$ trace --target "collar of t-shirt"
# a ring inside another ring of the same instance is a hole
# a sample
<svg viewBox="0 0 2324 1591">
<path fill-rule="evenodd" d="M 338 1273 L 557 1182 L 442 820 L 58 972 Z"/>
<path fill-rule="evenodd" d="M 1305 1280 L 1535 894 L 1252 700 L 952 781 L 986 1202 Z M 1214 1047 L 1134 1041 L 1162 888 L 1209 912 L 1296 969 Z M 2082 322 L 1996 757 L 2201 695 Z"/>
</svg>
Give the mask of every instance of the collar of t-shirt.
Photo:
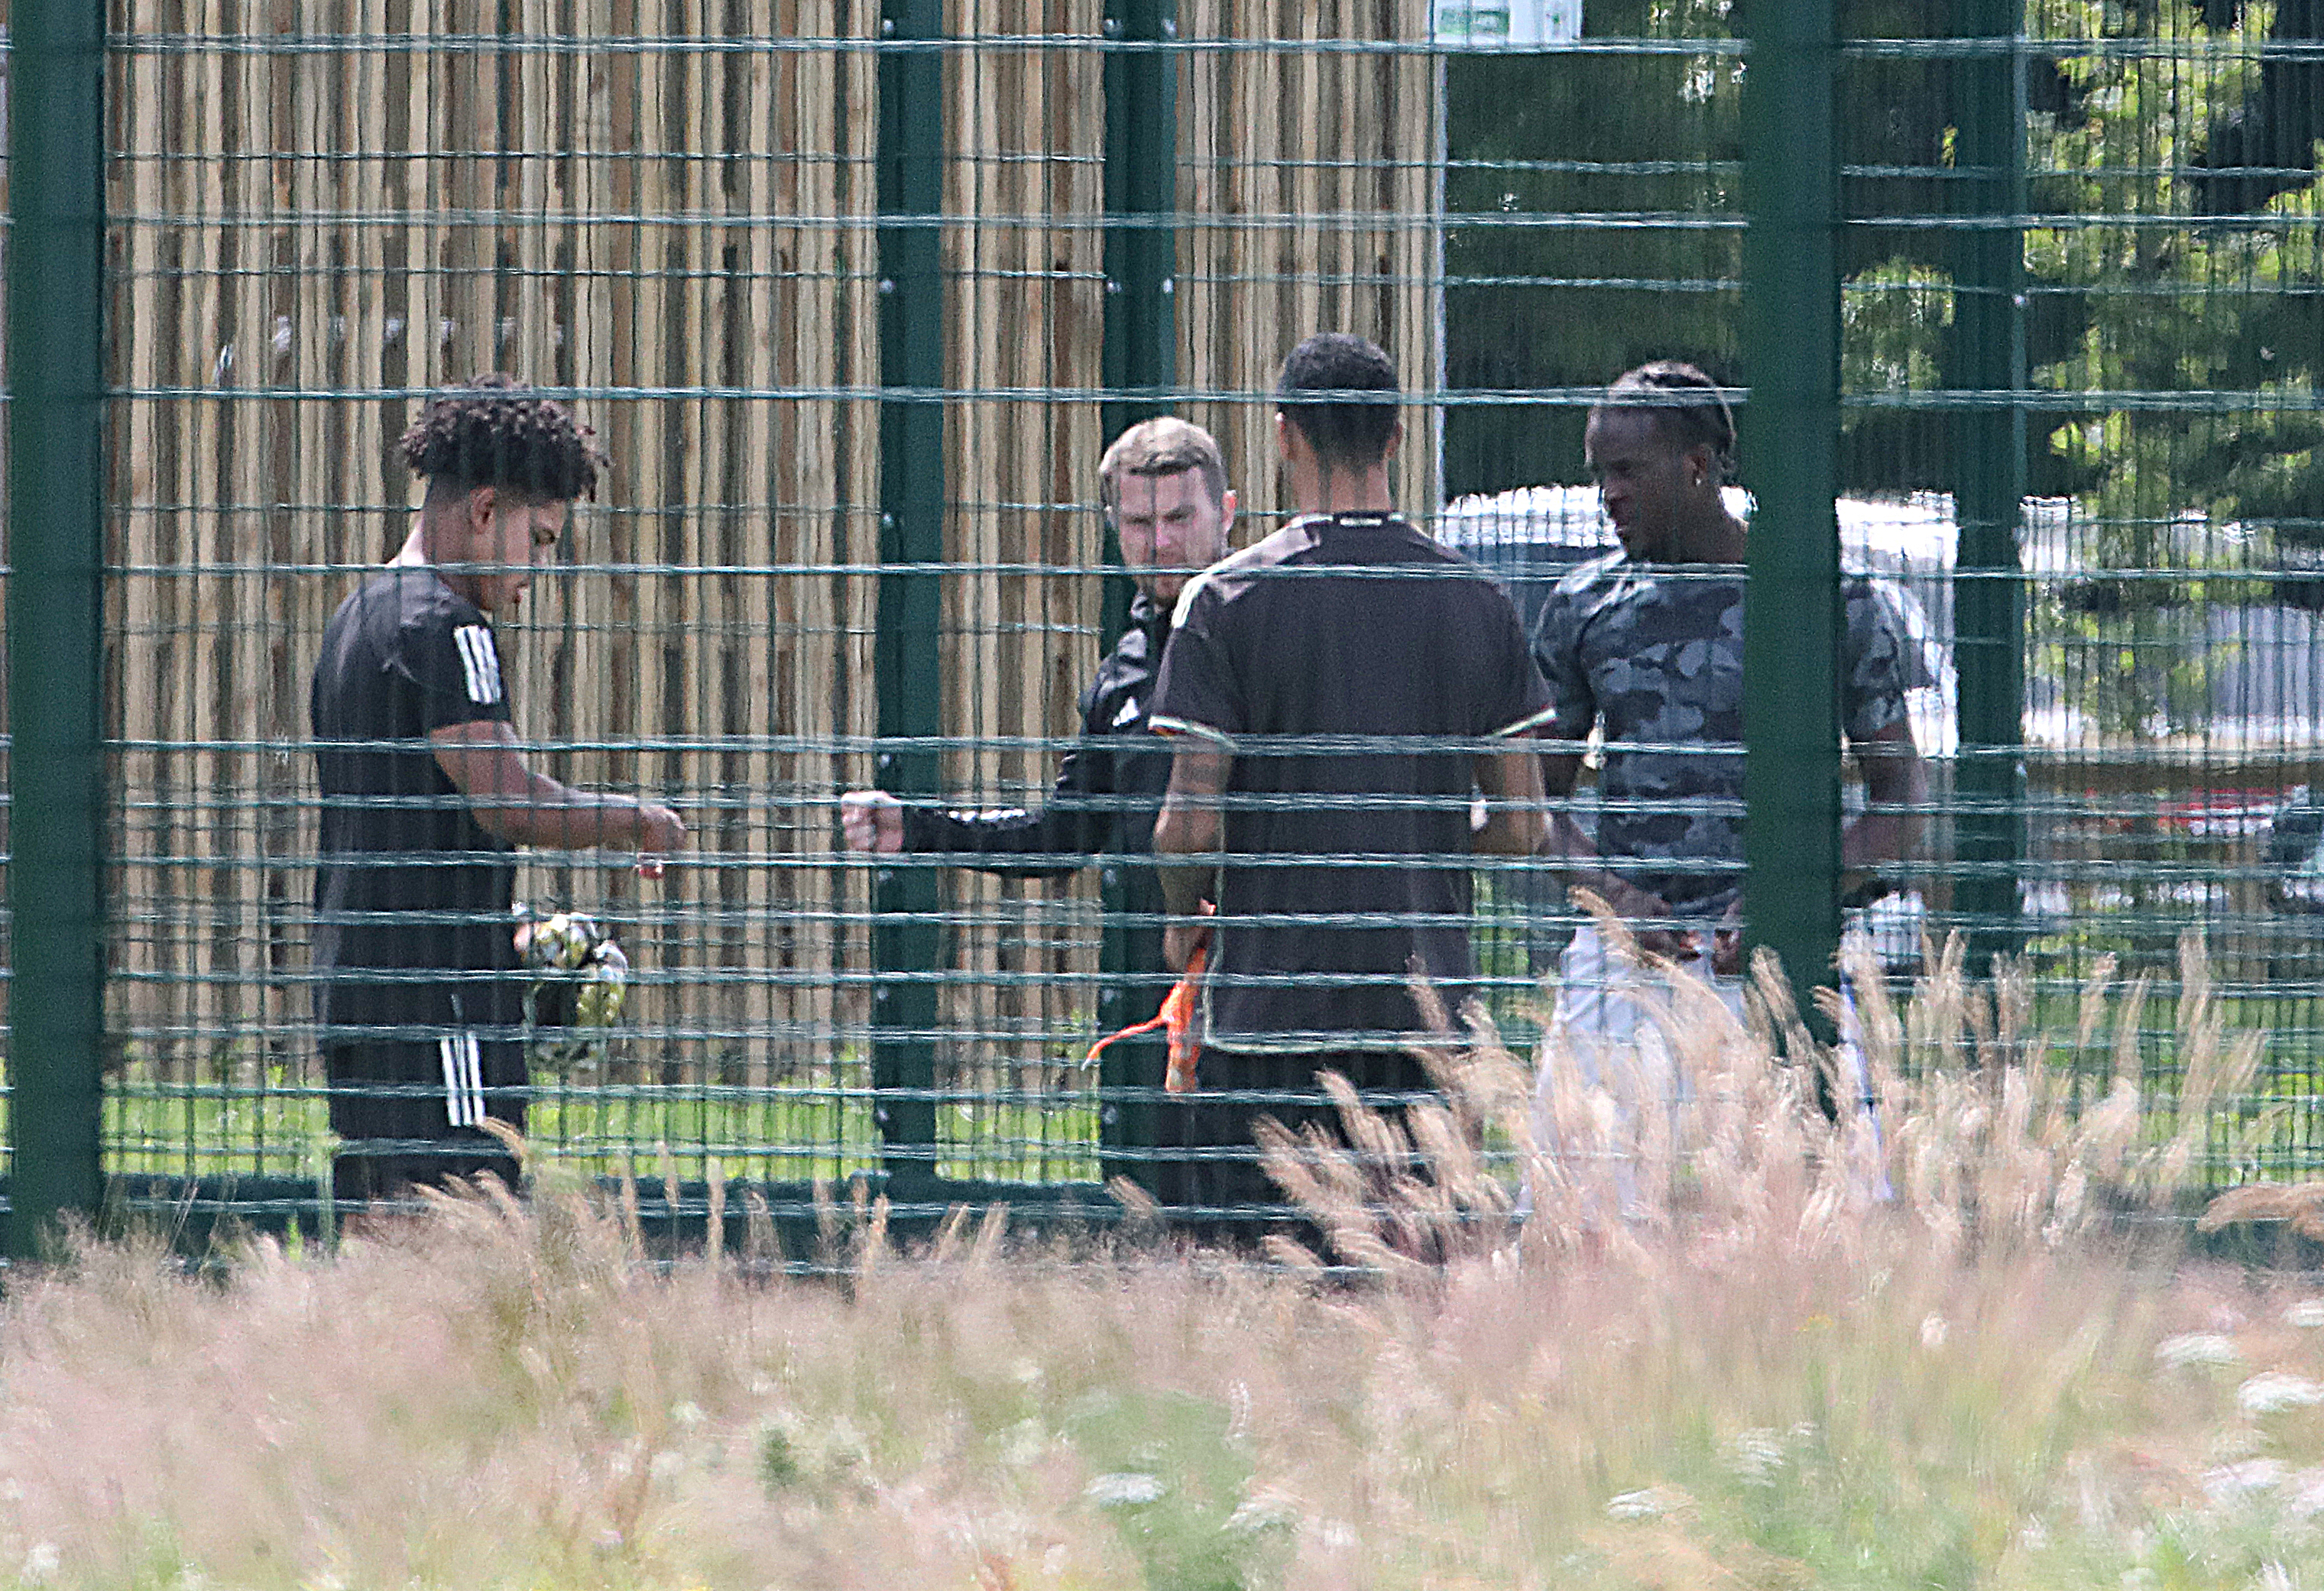
<svg viewBox="0 0 2324 1591">
<path fill-rule="evenodd" d="M 1286 529 L 1308 525 L 1344 529 L 1378 529 L 1403 522 L 1393 510 L 1351 510 L 1340 512 L 1303 514 L 1295 518 Z"/>
</svg>

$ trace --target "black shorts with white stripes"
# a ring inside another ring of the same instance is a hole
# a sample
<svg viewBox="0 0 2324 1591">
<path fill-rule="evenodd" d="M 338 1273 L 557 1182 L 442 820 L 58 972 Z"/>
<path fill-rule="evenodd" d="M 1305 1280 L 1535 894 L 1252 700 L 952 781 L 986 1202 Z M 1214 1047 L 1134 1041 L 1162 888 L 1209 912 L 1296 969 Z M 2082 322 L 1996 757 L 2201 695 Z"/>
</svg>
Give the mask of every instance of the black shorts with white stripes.
<svg viewBox="0 0 2324 1591">
<path fill-rule="evenodd" d="M 524 1129 L 526 1075 L 522 1045 L 512 1040 L 480 1040 L 472 1030 L 450 1030 L 430 1038 L 376 1040 L 324 1047 L 323 1055 L 331 1089 L 329 1116 L 338 1144 L 334 1175 L 334 1199 L 354 1202 L 403 1196 L 412 1185 L 441 1185 L 449 1179 L 491 1171 L 514 1188 L 519 1173 L 513 1155 L 478 1125 L 488 1116 L 521 1132 Z"/>
</svg>

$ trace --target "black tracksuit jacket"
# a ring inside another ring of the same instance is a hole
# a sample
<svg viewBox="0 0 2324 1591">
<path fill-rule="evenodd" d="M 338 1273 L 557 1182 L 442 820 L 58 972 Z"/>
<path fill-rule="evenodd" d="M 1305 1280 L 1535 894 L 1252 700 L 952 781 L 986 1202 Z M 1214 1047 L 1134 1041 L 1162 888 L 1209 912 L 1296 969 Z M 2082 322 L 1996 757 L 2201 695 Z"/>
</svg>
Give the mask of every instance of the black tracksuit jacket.
<svg viewBox="0 0 2324 1591">
<path fill-rule="evenodd" d="M 1095 860 L 1104 869 L 1108 910 L 1122 914 L 1120 951 L 1109 954 L 1098 1021 L 1107 1031 L 1152 1016 L 1171 980 L 1161 956 L 1163 897 L 1151 858 L 1153 831 L 1169 780 L 1173 748 L 1147 728 L 1152 689 L 1171 630 L 1172 613 L 1141 593 L 1132 602 L 1130 625 L 1083 694 L 1081 741 L 1064 757 L 1049 799 L 1038 808 L 964 811 L 908 805 L 903 813 L 906 850 L 1010 878 L 1062 878 Z"/>
</svg>

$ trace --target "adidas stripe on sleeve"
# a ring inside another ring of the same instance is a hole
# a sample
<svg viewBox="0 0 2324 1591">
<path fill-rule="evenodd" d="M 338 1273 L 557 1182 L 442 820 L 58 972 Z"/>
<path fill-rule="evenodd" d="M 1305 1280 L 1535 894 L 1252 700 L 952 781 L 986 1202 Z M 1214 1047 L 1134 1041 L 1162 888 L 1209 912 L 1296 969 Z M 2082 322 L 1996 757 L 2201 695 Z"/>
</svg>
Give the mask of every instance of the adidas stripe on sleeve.
<svg viewBox="0 0 2324 1591">
<path fill-rule="evenodd" d="M 462 625 L 455 629 L 453 635 L 461 658 L 469 700 L 479 705 L 493 705 L 502 703 L 504 694 L 497 652 L 491 630 L 480 625 Z"/>
</svg>

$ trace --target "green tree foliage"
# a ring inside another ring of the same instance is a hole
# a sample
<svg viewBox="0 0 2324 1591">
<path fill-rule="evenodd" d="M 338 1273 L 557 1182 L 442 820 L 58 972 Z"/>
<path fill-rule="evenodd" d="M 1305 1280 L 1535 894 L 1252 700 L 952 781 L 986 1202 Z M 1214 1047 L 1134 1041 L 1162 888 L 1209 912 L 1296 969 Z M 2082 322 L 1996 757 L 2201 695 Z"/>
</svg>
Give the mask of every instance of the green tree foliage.
<svg viewBox="0 0 2324 1591">
<path fill-rule="evenodd" d="M 2033 0 L 2027 8 L 2026 142 L 2034 213 L 2054 219 L 2027 233 L 2026 357 L 2035 385 L 2070 392 L 2239 393 L 2240 407 L 2126 407 L 2110 416 L 2066 406 L 2036 414 L 2030 491 L 2089 495 L 2091 513 L 2106 521 L 2163 523 L 2190 510 L 2282 522 L 2288 534 L 2319 543 L 2317 421 L 2308 404 L 2324 347 L 2324 271 L 2314 175 L 2244 215 L 2209 213 L 2250 186 L 2225 182 L 2207 148 L 2249 124 L 2267 71 L 2257 47 L 2285 44 L 2277 0 Z M 1655 52 L 1455 57 L 1450 68 L 1448 365 L 1456 390 L 1582 392 L 1643 358 L 1678 354 L 1737 383 L 1740 64 L 1738 18 L 1729 0 L 1595 0 L 1586 14 L 1591 35 L 1656 41 Z M 1886 54 L 1845 64 L 1841 90 L 1845 390 L 1910 393 L 1941 387 L 1954 310 L 1951 238 L 1923 223 L 1953 209 L 1955 60 Z M 1455 412 L 1448 426 L 1448 476 L 1456 491 L 1579 478 L 1580 413 L 1489 402 Z M 1950 484 L 1944 427 L 1924 413 L 1856 410 L 1847 465 L 1852 490 L 1889 491 Z M 1856 40 L 1944 37 L 1950 7 L 1888 0 L 1841 0 L 1842 33 Z M 2273 150 L 2301 128 L 2280 108 L 2267 116 Z M 2278 83 L 2279 106 L 2312 99 Z"/>
<path fill-rule="evenodd" d="M 2315 387 L 2324 349 L 2324 270 L 2315 179 L 2223 182 L 2209 147 L 2226 129 L 2246 124 L 2264 86 L 2261 47 L 2277 19 L 2273 5 L 2128 6 L 2107 0 L 2043 0 L 2036 14 L 2041 36 L 2104 46 L 2059 59 L 2075 114 L 2035 114 L 2028 126 L 2034 210 L 2049 223 L 2028 230 L 2025 257 L 2035 293 L 2072 308 L 2073 337 L 2033 372 L 2040 387 L 2104 397 L 2103 406 L 2061 416 L 2039 437 L 2076 488 L 2075 562 L 2088 574 L 2056 592 L 2036 622 L 2061 667 L 2078 655 L 2094 660 L 2080 695 L 2103 730 L 2163 733 L 2195 723 L 2209 711 L 2209 680 L 2232 650 L 2203 643 L 2205 614 L 2215 602 L 2307 596 L 2310 583 L 2254 580 L 2249 573 L 2300 563 L 2324 541 Z M 2258 201 L 2247 214 L 2213 214 L 2219 194 L 2235 190 Z"/>
<path fill-rule="evenodd" d="M 2025 0 L 2023 80 L 2026 173 L 2022 371 L 2037 398 L 2027 412 L 2024 489 L 2074 501 L 2070 556 L 2082 576 L 2038 595 L 2036 673 L 2077 672 L 2067 692 L 2101 726 L 2123 731 L 2175 726 L 2202 713 L 2218 648 L 2192 646 L 2206 603 L 2267 595 L 2324 605 L 2324 415 L 2315 407 L 2324 343 L 2324 195 L 2316 172 L 2324 105 L 2324 0 Z M 1683 356 L 1738 386 L 1740 101 L 1742 0 L 1591 0 L 1590 34 L 1656 41 L 1647 50 L 1454 59 L 1449 69 L 1448 367 L 1452 386 L 1502 394 L 1550 388 L 1563 401 L 1459 407 L 1446 422 L 1446 480 L 1456 492 L 1581 478 L 1582 404 L 1590 390 L 1641 359 Z M 1850 409 L 1841 468 L 1853 493 L 1954 489 L 1975 462 L 1946 410 L 1914 395 L 1982 385 L 1962 340 L 1959 295 L 1974 284 L 1965 230 L 1930 224 L 1993 199 L 1963 179 L 1961 111 L 1995 63 L 1931 51 L 1852 53 L 1840 78 L 1842 390 L 1888 400 Z M 1840 0 L 1841 36 L 1854 41 L 1944 38 L 1980 14 L 1974 5 Z"/>
<path fill-rule="evenodd" d="M 1447 368 L 1452 387 L 1500 393 L 1536 389 L 1585 390 L 1647 358 L 1674 352 L 1696 360 L 1720 381 L 1738 381 L 1737 322 L 1739 55 L 1676 51 L 1455 57 L 1449 67 Z M 1447 416 L 1447 484 L 1457 492 L 1581 478 L 1582 411 L 1570 405 L 1479 404 Z M 1591 34 L 1661 41 L 1733 41 L 1725 0 L 1597 0 L 1584 13 Z"/>
<path fill-rule="evenodd" d="M 2187 517 L 2274 524 L 2289 540 L 2318 542 L 2319 418 L 2310 405 L 2324 353 L 2324 261 L 2316 181 L 2267 198 L 2254 214 L 2204 216 L 2204 143 L 2258 87 L 2259 64 L 2250 51 L 2264 37 L 2272 5 L 2246 4 L 2232 26 L 2207 27 L 2199 10 L 2132 8 L 2106 0 L 2051 0 L 2042 9 L 2052 34 L 2172 49 L 2084 54 L 2060 62 L 2086 113 L 2076 119 L 2035 115 L 2030 132 L 2037 209 L 2059 219 L 2027 235 L 2028 269 L 2043 291 L 2078 301 L 2080 335 L 2036 373 L 2042 384 L 2066 391 L 2185 395 L 2168 406 L 2127 403 L 2055 428 L 2048 445 L 2083 476 L 2091 517 L 2113 527 L 2123 567 L 2163 566 L 2172 551 L 2163 533 Z"/>
<path fill-rule="evenodd" d="M 1742 60 L 1738 8 L 1729 0 L 1591 0 L 1584 14 L 1591 37 L 1647 41 L 1643 50 L 1453 57 L 1448 70 L 1447 363 L 1451 386 L 1497 394 L 1546 389 L 1567 393 L 1566 402 L 1512 405 L 1502 399 L 1453 409 L 1446 427 L 1447 484 L 1456 492 L 1581 478 L 1582 412 L 1573 400 L 1628 367 L 1660 355 L 1691 358 L 1721 382 L 1743 384 L 1738 352 Z M 1925 59 L 1852 60 L 1842 86 L 1843 206 L 1858 219 L 1940 211 L 1947 198 L 1939 157 L 1947 120 L 1943 66 Z M 1881 343 L 1862 373 L 1886 361 L 1925 378 L 1949 312 L 1940 275 L 1909 257 L 1927 231 L 1855 225 L 1840 238 L 1844 271 L 1877 284 L 1870 296 L 1850 288 L 1847 312 Z M 1908 418 L 1858 419 L 1850 458 L 1888 489 L 1937 483 L 1941 464 Z M 1850 37 L 1926 36 L 1931 7 L 1909 0 L 1841 0 L 1841 28 Z"/>
</svg>

